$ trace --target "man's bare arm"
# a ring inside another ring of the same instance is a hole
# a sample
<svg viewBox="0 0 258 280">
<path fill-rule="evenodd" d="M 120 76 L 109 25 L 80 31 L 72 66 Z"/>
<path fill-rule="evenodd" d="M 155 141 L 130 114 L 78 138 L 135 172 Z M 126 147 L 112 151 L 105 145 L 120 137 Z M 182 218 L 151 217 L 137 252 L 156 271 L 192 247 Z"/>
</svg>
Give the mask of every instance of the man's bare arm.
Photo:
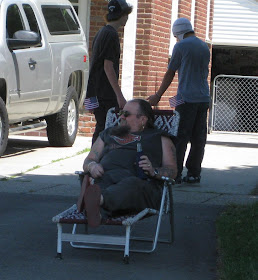
<svg viewBox="0 0 258 280">
<path fill-rule="evenodd" d="M 175 75 L 175 72 L 172 70 L 170 69 L 169 68 L 165 74 L 160 87 L 158 91 L 155 94 L 148 97 L 147 100 L 149 100 L 150 105 L 153 106 L 157 105 L 161 98 L 164 93 L 170 85 L 172 82 Z"/>
<path fill-rule="evenodd" d="M 158 91 L 157 90 L 156 95 L 160 96 L 160 98 L 163 94 L 165 92 L 172 82 L 175 75 L 175 71 L 174 71 L 170 69 L 168 69 L 165 74 L 160 87 Z"/>
<path fill-rule="evenodd" d="M 90 172 L 93 178 L 100 177 L 104 172 L 104 171 L 102 167 L 99 163 L 101 157 L 103 152 L 104 147 L 104 143 L 100 137 L 98 137 L 96 141 L 93 145 L 89 154 L 88 155 L 85 159 L 83 164 L 83 168 L 84 172 Z"/>
<path fill-rule="evenodd" d="M 119 108 L 123 108 L 126 102 L 119 85 L 118 82 L 115 71 L 113 66 L 113 62 L 109 60 L 105 59 L 107 60 L 104 60 L 104 70 L 109 81 L 116 95 L 119 106 Z"/>
<path fill-rule="evenodd" d="M 177 167 L 176 154 L 176 150 L 174 145 L 171 140 L 167 137 L 162 136 L 162 148 L 163 152 L 162 163 L 162 167 L 157 168 L 159 172 L 159 176 L 161 177 L 163 176 L 168 177 L 174 179 L 177 175 Z"/>
</svg>

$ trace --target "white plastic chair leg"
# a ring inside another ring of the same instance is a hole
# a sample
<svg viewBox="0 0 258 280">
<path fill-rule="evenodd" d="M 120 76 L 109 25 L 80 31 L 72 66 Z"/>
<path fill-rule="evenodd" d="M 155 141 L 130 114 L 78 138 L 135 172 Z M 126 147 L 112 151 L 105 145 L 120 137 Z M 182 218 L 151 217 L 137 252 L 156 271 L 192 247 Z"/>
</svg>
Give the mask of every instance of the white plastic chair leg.
<svg viewBox="0 0 258 280">
<path fill-rule="evenodd" d="M 57 256 L 55 257 L 62 259 L 62 224 L 58 223 L 57 224 L 57 231 L 58 229 L 57 236 Z"/>
<path fill-rule="evenodd" d="M 128 225 L 126 227 L 126 240 L 125 244 L 124 257 L 124 261 L 127 265 L 129 262 L 129 258 L 130 242 L 130 235 L 131 227 L 132 226 Z"/>
</svg>

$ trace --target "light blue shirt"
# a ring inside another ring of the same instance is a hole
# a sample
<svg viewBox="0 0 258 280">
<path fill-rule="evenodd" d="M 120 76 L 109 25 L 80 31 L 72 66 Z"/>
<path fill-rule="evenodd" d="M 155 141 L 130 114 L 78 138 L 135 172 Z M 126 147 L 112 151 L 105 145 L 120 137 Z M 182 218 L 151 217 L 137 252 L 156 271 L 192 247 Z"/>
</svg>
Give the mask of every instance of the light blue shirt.
<svg viewBox="0 0 258 280">
<path fill-rule="evenodd" d="M 177 43 L 174 47 L 171 59 L 168 68 L 174 71 L 178 71 L 178 77 L 179 81 L 177 94 L 182 97 L 185 102 L 195 103 L 202 102 L 210 102 L 209 92 L 209 88 L 207 79 L 209 70 L 210 52 L 207 44 L 195 36 L 190 36 Z"/>
</svg>

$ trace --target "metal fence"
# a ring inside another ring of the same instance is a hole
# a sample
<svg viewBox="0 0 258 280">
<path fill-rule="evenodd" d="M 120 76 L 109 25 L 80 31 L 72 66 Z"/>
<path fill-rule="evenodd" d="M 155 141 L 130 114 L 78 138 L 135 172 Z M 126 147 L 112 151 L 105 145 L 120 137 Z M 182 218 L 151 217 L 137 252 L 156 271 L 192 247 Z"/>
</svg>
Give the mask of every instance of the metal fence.
<svg viewBox="0 0 258 280">
<path fill-rule="evenodd" d="M 214 131 L 239 132 L 245 132 L 258 133 L 258 77 L 225 75 L 219 75 L 214 79 L 213 92 L 212 117 L 211 124 L 211 130 Z"/>
</svg>

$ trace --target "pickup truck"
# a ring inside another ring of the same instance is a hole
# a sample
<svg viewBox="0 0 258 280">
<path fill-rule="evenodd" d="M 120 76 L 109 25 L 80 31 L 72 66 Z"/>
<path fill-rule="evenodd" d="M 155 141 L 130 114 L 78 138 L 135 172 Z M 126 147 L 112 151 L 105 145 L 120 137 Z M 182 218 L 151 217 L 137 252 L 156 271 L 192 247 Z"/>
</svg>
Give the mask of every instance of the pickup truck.
<svg viewBox="0 0 258 280">
<path fill-rule="evenodd" d="M 85 35 L 75 11 L 70 2 L 66 0 L 0 0 L 0 156 L 4 154 L 8 140 L 8 135 L 12 133 L 20 133 L 29 129 L 46 127 L 48 140 L 51 146 L 72 146 L 75 140 L 78 128 L 79 112 L 83 107 L 88 79 L 89 64 L 88 57 L 88 52 Z"/>
</svg>

